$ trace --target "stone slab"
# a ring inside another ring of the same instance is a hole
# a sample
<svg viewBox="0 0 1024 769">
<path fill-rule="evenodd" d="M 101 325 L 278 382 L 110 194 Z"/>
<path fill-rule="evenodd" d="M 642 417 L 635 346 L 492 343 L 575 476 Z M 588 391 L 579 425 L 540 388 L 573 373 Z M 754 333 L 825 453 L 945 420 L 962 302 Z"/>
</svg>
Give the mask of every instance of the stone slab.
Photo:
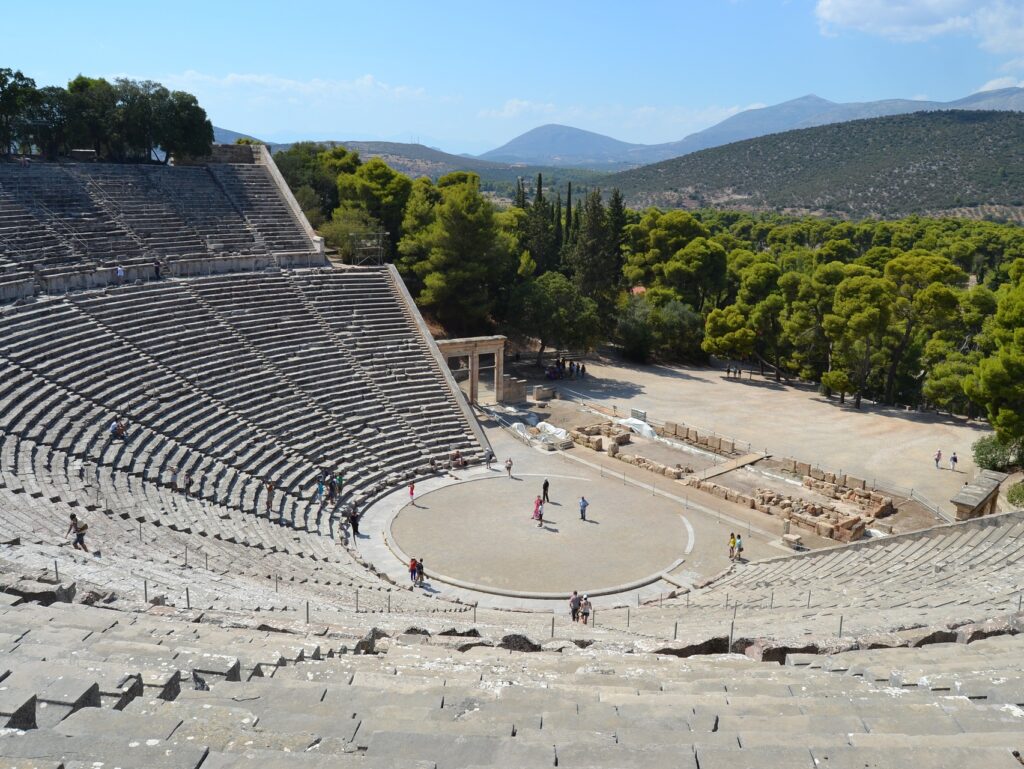
<svg viewBox="0 0 1024 769">
<path fill-rule="evenodd" d="M 953 747 L 931 748 L 924 746 L 902 749 L 894 746 L 869 748 L 859 747 L 816 748 L 811 751 L 818 766 L 833 769 L 905 769 L 909 767 L 928 767 L 932 769 L 1019 769 L 1020 765 L 1008 750 L 996 748 L 969 748 Z"/>
<path fill-rule="evenodd" d="M 175 715 L 160 713 L 141 715 L 103 708 L 83 708 L 72 714 L 54 727 L 55 732 L 69 737 L 78 736 L 113 734 L 130 735 L 133 740 L 147 741 L 152 739 L 167 740 L 182 723 L 182 719 Z"/>
<path fill-rule="evenodd" d="M 5 758 L 25 759 L 30 758 L 51 762 L 62 761 L 67 767 L 79 761 L 84 766 L 94 767 L 98 764 L 123 769 L 198 769 L 208 753 L 207 748 L 194 746 L 182 747 L 141 743 L 128 737 L 99 735 L 69 737 L 58 734 L 48 729 L 38 729 L 3 738 L 2 749 Z"/>
</svg>

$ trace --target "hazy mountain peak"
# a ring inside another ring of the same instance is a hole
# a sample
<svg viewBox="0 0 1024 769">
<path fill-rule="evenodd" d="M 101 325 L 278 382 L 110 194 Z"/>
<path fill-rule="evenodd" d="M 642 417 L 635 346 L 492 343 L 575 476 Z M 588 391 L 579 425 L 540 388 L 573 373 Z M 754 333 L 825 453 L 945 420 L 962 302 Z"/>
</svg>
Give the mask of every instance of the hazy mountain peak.
<svg viewBox="0 0 1024 769">
<path fill-rule="evenodd" d="M 1024 111 L 1024 88 L 1013 87 L 973 94 L 955 101 L 943 102 L 897 99 L 846 103 L 834 102 L 811 93 L 778 104 L 742 111 L 708 128 L 690 135 L 679 141 L 653 145 L 631 144 L 588 131 L 552 123 L 534 129 L 479 157 L 490 160 L 586 168 L 600 170 L 643 165 L 681 156 L 699 150 L 795 129 L 913 112 L 955 109 Z"/>
</svg>

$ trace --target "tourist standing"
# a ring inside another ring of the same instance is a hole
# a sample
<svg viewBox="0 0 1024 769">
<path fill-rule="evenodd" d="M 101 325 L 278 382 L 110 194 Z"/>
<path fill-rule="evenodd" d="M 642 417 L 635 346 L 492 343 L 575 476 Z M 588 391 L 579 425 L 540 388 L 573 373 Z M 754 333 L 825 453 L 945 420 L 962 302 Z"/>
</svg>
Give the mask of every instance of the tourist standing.
<svg viewBox="0 0 1024 769">
<path fill-rule="evenodd" d="M 265 503 L 266 511 L 269 517 L 272 507 L 275 485 L 273 480 L 268 479 L 265 483 L 266 497 Z"/>
<path fill-rule="evenodd" d="M 544 507 L 542 502 L 537 508 L 536 514 L 537 522 L 537 527 L 543 527 L 544 523 L 543 519 Z"/>
<path fill-rule="evenodd" d="M 511 457 L 508 457 L 505 463 L 505 468 L 510 479 L 514 476 L 512 476 L 513 465 L 513 461 Z"/>
<path fill-rule="evenodd" d="M 409 570 L 410 580 L 414 586 L 417 580 L 418 564 L 417 560 L 414 556 L 410 561 L 409 566 Z"/>
<path fill-rule="evenodd" d="M 491 465 L 494 459 L 494 455 L 493 451 L 488 447 L 485 452 L 485 461 L 486 469 L 491 471 Z"/>
<path fill-rule="evenodd" d="M 578 592 L 574 590 L 569 600 L 569 604 L 571 619 L 572 622 L 578 622 L 581 602 Z"/>
<path fill-rule="evenodd" d="M 85 543 L 85 533 L 88 527 L 86 523 L 78 519 L 75 513 L 71 513 L 69 527 L 67 533 L 69 535 L 74 534 L 74 540 L 73 545 L 74 549 L 83 551 L 88 553 L 89 551 Z"/>
<path fill-rule="evenodd" d="M 543 502 L 550 502 L 549 495 L 549 480 L 545 478 L 543 482 L 542 487 Z"/>
<path fill-rule="evenodd" d="M 942 453 L 941 449 L 936 451 L 934 458 L 935 468 L 940 470 L 940 464 L 942 457 Z"/>
<path fill-rule="evenodd" d="M 408 487 L 410 503 L 411 505 L 415 506 L 415 483 L 411 482 Z"/>
<path fill-rule="evenodd" d="M 425 577 L 424 564 L 422 557 L 417 559 L 416 566 L 416 585 L 422 586 Z"/>
<path fill-rule="evenodd" d="M 580 606 L 580 613 L 582 624 L 587 626 L 592 609 L 591 603 L 587 594 L 584 594 Z"/>
<path fill-rule="evenodd" d="M 579 508 L 580 518 L 582 521 L 586 521 L 586 511 L 589 504 L 585 497 L 586 496 L 581 496 L 579 503 Z"/>
<path fill-rule="evenodd" d="M 729 547 L 729 559 L 733 560 L 735 556 L 736 542 L 736 537 L 735 533 L 730 532 L 728 543 Z"/>
<path fill-rule="evenodd" d="M 951 471 L 956 471 L 956 467 L 958 460 L 955 450 L 951 455 L 949 459 L 949 466 Z"/>
<path fill-rule="evenodd" d="M 739 561 L 744 559 L 742 556 L 743 552 L 743 547 L 742 536 L 737 533 L 735 543 L 735 560 Z"/>
<path fill-rule="evenodd" d="M 360 515 L 354 503 L 349 510 L 348 517 L 349 524 L 354 538 L 359 536 L 359 525 Z"/>
</svg>

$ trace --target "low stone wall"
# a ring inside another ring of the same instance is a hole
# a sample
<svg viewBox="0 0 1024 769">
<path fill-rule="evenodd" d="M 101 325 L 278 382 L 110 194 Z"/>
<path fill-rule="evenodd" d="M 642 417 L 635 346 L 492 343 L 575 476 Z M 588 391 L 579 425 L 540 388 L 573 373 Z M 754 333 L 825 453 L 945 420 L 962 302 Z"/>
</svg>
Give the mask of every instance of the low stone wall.
<svg viewBox="0 0 1024 769">
<path fill-rule="evenodd" d="M 274 258 L 268 255 L 239 255 L 210 258 L 178 259 L 168 264 L 168 270 L 171 275 L 178 277 L 188 277 L 248 271 L 260 271 L 274 266 Z"/>
<path fill-rule="evenodd" d="M 48 272 L 38 272 L 37 279 L 43 291 L 48 294 L 62 294 L 72 291 L 106 287 L 117 284 L 116 267 L 98 267 L 88 266 L 82 268 Z M 125 268 L 125 282 L 130 282 L 141 276 L 140 272 L 148 269 L 135 266 Z M 149 266 L 148 270 L 151 276 L 153 270 Z"/>
<path fill-rule="evenodd" d="M 683 441 L 697 447 L 719 454 L 729 456 L 737 456 L 743 453 L 732 440 L 709 434 L 676 422 L 666 422 L 660 427 L 655 427 L 657 434 L 663 437 Z"/>
<path fill-rule="evenodd" d="M 30 275 L 22 273 L 14 275 L 0 275 L 0 302 L 7 303 L 34 296 L 35 290 L 35 279 Z"/>
<path fill-rule="evenodd" d="M 277 261 L 281 268 L 287 269 L 324 267 L 328 266 L 328 261 L 324 255 L 322 246 L 318 253 L 310 252 L 280 253 L 276 255 Z"/>
<path fill-rule="evenodd" d="M 769 489 L 756 489 L 753 496 L 713 482 L 690 478 L 686 484 L 712 495 L 765 514 L 776 516 L 799 528 L 841 542 L 850 542 L 860 539 L 868 526 L 874 522 L 874 517 L 843 511 L 830 506 L 816 504 Z"/>
<path fill-rule="evenodd" d="M 803 478 L 809 476 L 814 480 L 836 485 L 850 489 L 868 489 L 869 485 L 865 480 L 851 475 L 826 471 L 819 467 L 786 456 L 779 461 L 781 471 Z"/>
<path fill-rule="evenodd" d="M 610 456 L 623 462 L 674 480 L 678 480 L 693 472 L 692 468 L 680 465 L 668 466 L 637 454 L 621 452 L 621 447 L 631 444 L 631 432 L 608 421 L 592 425 L 584 426 L 570 432 L 570 436 L 575 444 L 600 452 L 605 452 Z"/>
<path fill-rule="evenodd" d="M 824 496 L 854 504 L 861 508 L 865 515 L 875 518 L 885 517 L 895 513 L 893 498 L 874 490 L 866 490 L 863 486 L 853 487 L 848 487 L 837 481 L 819 480 L 811 476 L 805 476 L 803 480 L 803 486 Z"/>
</svg>

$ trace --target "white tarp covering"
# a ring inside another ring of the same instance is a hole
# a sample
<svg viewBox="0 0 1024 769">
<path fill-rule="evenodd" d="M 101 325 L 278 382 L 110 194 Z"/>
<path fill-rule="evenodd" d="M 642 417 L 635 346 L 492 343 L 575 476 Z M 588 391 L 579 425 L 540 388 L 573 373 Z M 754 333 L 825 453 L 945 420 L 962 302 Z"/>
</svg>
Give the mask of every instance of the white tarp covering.
<svg viewBox="0 0 1024 769">
<path fill-rule="evenodd" d="M 529 440 L 530 437 L 526 427 L 522 422 L 515 422 L 510 425 L 511 430 L 519 435 L 523 438 Z"/>
<path fill-rule="evenodd" d="M 631 431 L 643 437 L 650 438 L 658 437 L 655 431 L 650 425 L 643 421 L 635 418 L 624 418 L 615 420 L 615 422 L 627 428 Z"/>
<path fill-rule="evenodd" d="M 537 423 L 536 427 L 546 436 L 561 440 L 568 438 L 568 434 L 566 430 L 557 427 L 545 421 L 542 421 Z"/>
</svg>

